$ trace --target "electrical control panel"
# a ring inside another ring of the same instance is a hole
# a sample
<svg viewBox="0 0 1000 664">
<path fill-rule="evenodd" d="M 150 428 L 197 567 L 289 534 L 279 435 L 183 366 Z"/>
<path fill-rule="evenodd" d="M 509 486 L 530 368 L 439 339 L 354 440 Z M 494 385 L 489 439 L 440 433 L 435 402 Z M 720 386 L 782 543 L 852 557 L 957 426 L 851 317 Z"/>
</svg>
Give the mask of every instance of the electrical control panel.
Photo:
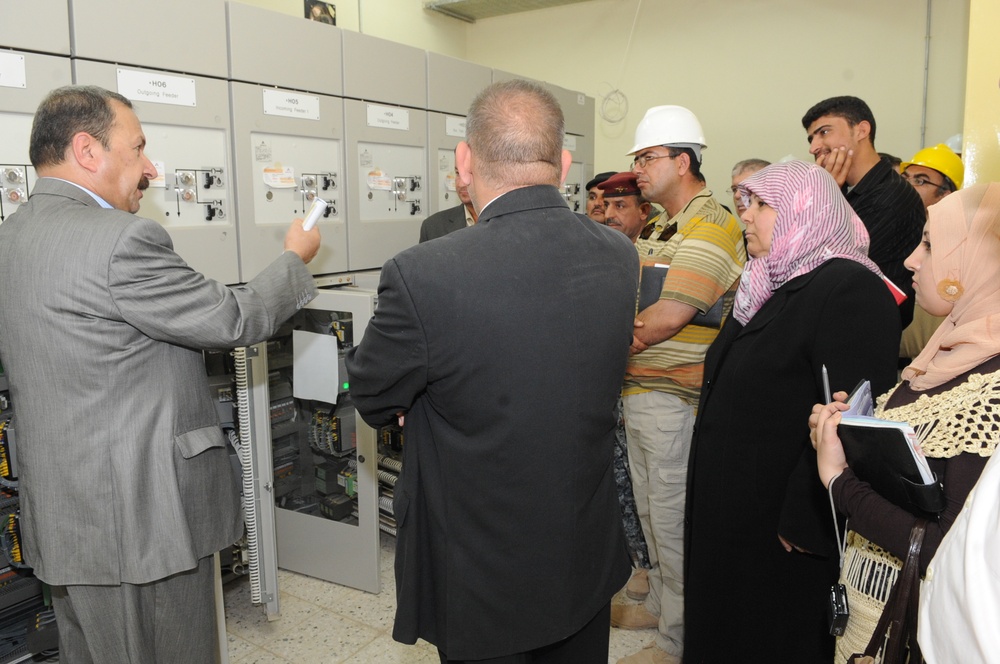
<svg viewBox="0 0 1000 664">
<path fill-rule="evenodd" d="M 52 88 L 70 84 L 72 80 L 70 60 L 64 57 L 14 51 L 0 51 L 0 223 L 25 202 L 36 179 L 36 175 L 29 159 L 29 144 L 33 116 L 39 104 Z"/>
<path fill-rule="evenodd" d="M 343 47 L 343 73 L 344 97 L 420 109 L 427 109 L 427 52 L 414 47 L 345 29 L 342 33 Z"/>
<path fill-rule="evenodd" d="M 561 192 L 569 207 L 572 211 L 584 214 L 586 213 L 586 197 L 583 189 L 584 185 L 581 181 L 582 175 L 582 165 L 574 161 L 571 165 L 561 189 Z"/>
<path fill-rule="evenodd" d="M 167 3 L 156 0 L 70 0 L 73 57 L 139 67 L 148 67 L 215 77 L 226 79 L 227 73 L 226 0 L 171 0 Z"/>
<path fill-rule="evenodd" d="M 242 281 L 249 281 L 283 251 L 284 237 L 292 218 L 304 218 L 315 197 L 326 201 L 327 207 L 318 222 L 323 240 L 318 255 L 306 266 L 316 275 L 348 271 L 346 182 L 343 155 L 343 102 L 340 98 L 231 82 L 233 105 L 234 161 L 237 168 L 238 216 Z"/>
<path fill-rule="evenodd" d="M 544 83 L 544 87 L 557 99 L 563 112 L 565 124 L 564 148 L 572 154 L 571 167 L 563 184 L 562 193 L 572 211 L 586 213 L 586 194 L 584 187 L 593 171 L 594 151 L 593 133 L 594 129 L 594 100 L 581 93 L 575 92 L 550 83 Z"/>
<path fill-rule="evenodd" d="M 428 214 L 455 206 L 460 203 L 455 190 L 454 149 L 466 136 L 465 117 L 472 102 L 477 94 L 492 82 L 492 69 L 483 66 L 435 53 L 427 52 L 428 103 L 428 186 L 430 208 Z"/>
<path fill-rule="evenodd" d="M 131 100 L 147 139 L 145 152 L 158 171 L 142 199 L 139 215 L 156 221 L 166 228 L 178 254 L 194 269 L 213 279 L 230 284 L 239 282 L 238 247 L 234 217 L 230 160 L 230 119 L 227 82 L 201 77 L 124 67 L 74 59 L 74 72 L 77 83 L 98 85 L 116 91 Z"/>
<path fill-rule="evenodd" d="M 66 56 L 70 55 L 69 9 L 66 0 L 3 0 L 0 10 L 0 46 Z"/>
<path fill-rule="evenodd" d="M 429 193 L 426 189 L 426 112 L 417 110 L 345 99 L 345 125 L 349 128 L 347 141 L 348 191 L 348 232 L 349 264 L 352 271 L 381 267 L 385 261 L 400 251 L 418 242 L 420 225 L 427 214 Z"/>
<path fill-rule="evenodd" d="M 264 557 L 272 547 L 283 568 L 378 593 L 378 489 L 375 432 L 360 419 L 349 395 L 350 379 L 343 364 L 346 352 L 360 341 L 374 310 L 375 292 L 348 287 L 323 290 L 251 355 L 248 351 L 244 380 L 237 368 L 237 411 L 252 414 L 254 426 L 249 435 L 256 459 L 249 484 L 254 495 L 255 521 L 263 526 L 255 538 Z M 264 588 L 261 593 L 277 601 L 277 595 Z M 254 349 L 236 349 L 238 354 Z"/>
<path fill-rule="evenodd" d="M 457 193 L 454 149 L 438 148 L 436 158 L 429 169 L 431 186 L 436 195 L 431 197 L 432 205 L 432 213 L 457 206 L 461 201 Z"/>
<path fill-rule="evenodd" d="M 229 38 L 229 78 L 233 81 L 256 83 L 328 95 L 343 96 L 342 30 L 334 26 L 256 7 L 244 2 L 227 2 L 227 15 Z M 298 55 L 293 61 L 266 45 L 293 46 Z"/>
<path fill-rule="evenodd" d="M 465 117 L 449 115 L 433 112 L 427 112 L 428 126 L 428 197 L 430 204 L 429 214 L 458 205 L 460 201 L 456 192 L 455 179 L 455 149 L 460 141 L 465 140 Z"/>
</svg>

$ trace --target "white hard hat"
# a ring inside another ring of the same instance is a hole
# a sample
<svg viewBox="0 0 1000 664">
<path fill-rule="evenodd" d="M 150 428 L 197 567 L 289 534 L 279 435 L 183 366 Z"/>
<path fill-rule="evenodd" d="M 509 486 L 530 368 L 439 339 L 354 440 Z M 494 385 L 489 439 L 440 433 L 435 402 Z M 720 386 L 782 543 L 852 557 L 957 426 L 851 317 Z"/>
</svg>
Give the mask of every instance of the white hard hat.
<svg viewBox="0 0 1000 664">
<path fill-rule="evenodd" d="M 643 149 L 656 146 L 691 147 L 700 158 L 700 151 L 707 148 L 702 127 L 694 114 L 686 108 L 674 105 L 664 105 L 650 108 L 638 125 L 635 134 L 635 145 L 628 154 L 632 155 Z"/>
<path fill-rule="evenodd" d="M 957 133 L 946 140 L 945 145 L 958 155 L 961 155 L 963 147 L 963 137 L 961 133 Z"/>
</svg>

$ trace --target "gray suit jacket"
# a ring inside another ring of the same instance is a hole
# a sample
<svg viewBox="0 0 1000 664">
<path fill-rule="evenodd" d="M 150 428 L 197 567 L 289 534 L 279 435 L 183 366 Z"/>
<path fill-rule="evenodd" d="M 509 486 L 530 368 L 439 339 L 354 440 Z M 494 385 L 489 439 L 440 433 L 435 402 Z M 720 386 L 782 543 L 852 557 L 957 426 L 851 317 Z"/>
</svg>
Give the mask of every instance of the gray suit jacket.
<svg viewBox="0 0 1000 664">
<path fill-rule="evenodd" d="M 24 554 L 39 578 L 53 585 L 145 583 L 194 567 L 198 559 L 232 543 L 243 533 L 239 497 L 199 349 L 229 347 L 259 342 L 315 295 L 314 281 L 299 257 L 287 251 L 246 286 L 228 288 L 194 271 L 173 251 L 170 237 L 159 224 L 122 211 L 104 209 L 82 189 L 58 179 L 39 179 L 29 201 L 0 226 L 0 352 L 8 372 L 15 411 Z"/>
<path fill-rule="evenodd" d="M 438 212 L 426 218 L 422 224 L 420 231 L 419 242 L 423 242 L 441 237 L 454 231 L 467 227 L 464 203 Z"/>
<path fill-rule="evenodd" d="M 377 308 L 360 344 L 346 354 L 352 397 L 364 419 L 375 426 L 395 421 L 397 412 L 406 410 L 403 470 L 395 489 L 397 609 L 393 638 L 408 644 L 420 637 L 440 647 L 449 658 L 477 660 L 530 650 L 561 640 L 584 626 L 627 581 L 629 568 L 612 464 L 617 404 L 632 336 L 638 269 L 636 250 L 624 235 L 573 214 L 555 186 L 529 186 L 506 193 L 489 204 L 475 227 L 403 251 L 383 266 Z"/>
</svg>

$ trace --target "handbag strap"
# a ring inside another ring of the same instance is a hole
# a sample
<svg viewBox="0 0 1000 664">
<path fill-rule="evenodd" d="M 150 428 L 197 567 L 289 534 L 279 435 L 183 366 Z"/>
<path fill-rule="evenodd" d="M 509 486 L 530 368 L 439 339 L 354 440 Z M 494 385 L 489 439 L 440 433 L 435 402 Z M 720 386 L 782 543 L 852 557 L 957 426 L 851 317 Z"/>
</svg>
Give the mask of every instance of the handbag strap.
<svg viewBox="0 0 1000 664">
<path fill-rule="evenodd" d="M 864 656 L 875 657 L 884 644 L 885 648 L 882 659 L 882 664 L 893 664 L 904 661 L 901 657 L 905 643 L 910 639 L 910 631 L 915 633 L 917 600 L 919 596 L 919 556 L 926 528 L 926 519 L 918 518 L 911 529 L 908 552 L 902 570 L 891 592 L 879 621 L 864 653 Z M 886 641 L 887 630 L 890 636 Z M 920 661 L 918 658 L 910 661 Z"/>
</svg>

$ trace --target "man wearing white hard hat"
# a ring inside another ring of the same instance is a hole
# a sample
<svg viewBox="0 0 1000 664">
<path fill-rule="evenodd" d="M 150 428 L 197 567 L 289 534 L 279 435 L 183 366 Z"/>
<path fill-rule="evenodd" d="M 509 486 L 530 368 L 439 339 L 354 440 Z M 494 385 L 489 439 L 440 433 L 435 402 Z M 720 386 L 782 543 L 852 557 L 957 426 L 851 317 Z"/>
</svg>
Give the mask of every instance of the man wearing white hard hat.
<svg viewBox="0 0 1000 664">
<path fill-rule="evenodd" d="M 679 664 L 683 653 L 683 543 L 687 468 L 696 406 L 701 386 L 705 353 L 717 334 L 720 323 L 731 307 L 731 295 L 746 258 L 741 228 L 733 216 L 715 200 L 700 171 L 705 141 L 700 122 L 690 110 L 679 106 L 650 107 L 636 129 L 633 169 L 642 197 L 665 208 L 648 238 L 639 238 L 636 243 L 644 275 L 643 291 L 660 266 L 669 265 L 661 286 L 654 285 L 654 298 L 648 305 L 641 296 L 623 394 L 628 450 L 635 497 L 653 568 L 648 572 L 650 592 L 643 604 L 625 604 L 612 606 L 612 626 L 629 629 L 658 628 L 655 643 L 621 660 L 619 664 Z M 714 319 L 705 315 L 720 312 Z"/>
</svg>

